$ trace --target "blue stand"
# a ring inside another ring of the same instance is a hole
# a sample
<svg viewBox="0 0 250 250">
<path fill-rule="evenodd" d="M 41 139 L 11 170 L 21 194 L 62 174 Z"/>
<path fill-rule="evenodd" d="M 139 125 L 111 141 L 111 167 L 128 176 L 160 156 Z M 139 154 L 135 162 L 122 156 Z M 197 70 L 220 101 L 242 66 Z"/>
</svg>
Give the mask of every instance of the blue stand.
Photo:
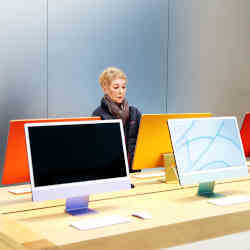
<svg viewBox="0 0 250 250">
<path fill-rule="evenodd" d="M 96 211 L 89 209 L 88 206 L 89 196 L 85 196 L 81 197 L 74 197 L 66 199 L 65 209 L 66 213 L 68 213 L 72 215 L 76 215 L 92 213 L 96 213 Z"/>
<path fill-rule="evenodd" d="M 208 182 L 200 183 L 198 189 L 198 196 L 202 196 L 208 198 L 217 198 L 225 196 L 223 194 L 215 193 L 214 194 L 214 189 L 215 183 L 213 180 L 212 182 Z"/>
</svg>

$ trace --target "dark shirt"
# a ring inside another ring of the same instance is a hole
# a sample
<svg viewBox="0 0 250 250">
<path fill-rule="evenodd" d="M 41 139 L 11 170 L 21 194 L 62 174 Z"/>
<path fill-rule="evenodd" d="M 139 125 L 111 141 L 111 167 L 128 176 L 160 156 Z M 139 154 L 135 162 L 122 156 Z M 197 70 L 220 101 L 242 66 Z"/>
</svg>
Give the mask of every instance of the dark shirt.
<svg viewBox="0 0 250 250">
<path fill-rule="evenodd" d="M 132 171 L 132 166 L 134 154 L 138 132 L 141 116 L 141 114 L 138 109 L 132 106 L 129 106 L 129 117 L 124 127 L 124 131 L 126 144 L 126 148 L 128 153 L 129 168 L 130 172 L 138 172 L 133 170 Z M 102 120 L 117 119 L 116 117 L 115 117 L 110 113 L 106 103 L 102 100 L 100 106 L 96 108 L 92 115 L 95 116 L 100 116 Z"/>
</svg>

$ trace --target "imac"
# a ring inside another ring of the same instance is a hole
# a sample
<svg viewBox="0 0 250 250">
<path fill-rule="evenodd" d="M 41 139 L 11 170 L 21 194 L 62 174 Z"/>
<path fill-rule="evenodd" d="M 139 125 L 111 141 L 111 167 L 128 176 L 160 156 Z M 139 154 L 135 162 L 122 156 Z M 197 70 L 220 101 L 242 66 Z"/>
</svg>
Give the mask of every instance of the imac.
<svg viewBox="0 0 250 250">
<path fill-rule="evenodd" d="M 98 121 L 66 122 L 25 124 L 25 129 L 27 149 L 33 201 L 39 201 L 50 200 L 66 198 L 66 212 L 74 215 L 89 212 L 88 205 L 88 198 L 91 194 L 116 191 L 131 188 L 123 129 L 121 120 L 103 120 Z"/>
<path fill-rule="evenodd" d="M 216 118 L 190 119 L 172 119 L 167 121 L 170 132 L 174 153 L 179 181 L 181 185 L 195 184 L 199 184 L 198 195 L 208 197 L 216 197 L 221 195 L 214 193 L 214 185 L 216 180 L 223 180 L 229 178 L 234 178 L 243 177 L 248 175 L 248 171 L 236 118 L 234 117 L 214 117 Z"/>
<path fill-rule="evenodd" d="M 241 127 L 240 133 L 244 150 L 245 156 L 245 157 L 249 158 L 250 156 L 250 113 L 246 113 Z"/>
<path fill-rule="evenodd" d="M 75 121 L 96 120 L 100 120 L 100 117 L 77 117 L 73 118 L 58 118 L 30 119 L 14 120 L 10 120 L 9 124 L 9 128 L 8 137 L 6 148 L 5 159 L 3 168 L 2 183 L 4 185 L 8 185 L 21 183 L 30 182 L 30 179 L 28 163 L 26 146 L 25 137 L 24 124 L 29 123 L 53 122 L 70 121 Z"/>
<path fill-rule="evenodd" d="M 172 145 L 171 142 L 168 128 L 166 126 L 166 122 L 168 119 L 191 118 L 207 117 L 211 117 L 211 113 L 178 113 L 174 114 L 146 114 L 142 115 L 139 128 L 134 157 L 132 168 L 133 170 L 146 169 L 152 168 L 163 167 L 164 165 L 162 154 L 165 153 L 173 153 Z"/>
</svg>

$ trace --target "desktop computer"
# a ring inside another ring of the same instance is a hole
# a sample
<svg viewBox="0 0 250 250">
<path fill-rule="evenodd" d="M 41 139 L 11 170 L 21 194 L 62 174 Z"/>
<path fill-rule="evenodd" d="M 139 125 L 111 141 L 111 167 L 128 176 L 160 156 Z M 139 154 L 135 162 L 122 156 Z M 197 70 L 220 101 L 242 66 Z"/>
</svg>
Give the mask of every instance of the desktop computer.
<svg viewBox="0 0 250 250">
<path fill-rule="evenodd" d="M 116 191 L 131 188 L 124 134 L 121 120 L 104 120 L 99 121 L 66 122 L 35 123 L 25 124 L 25 130 L 28 158 L 29 168 L 31 180 L 32 194 L 33 201 L 38 201 L 59 199 L 66 198 L 66 212 L 73 215 L 81 213 L 89 212 L 88 205 L 88 198 L 91 194 Z"/>
<path fill-rule="evenodd" d="M 200 119 L 196 118 L 192 119 L 169 119 L 167 122 L 173 147 L 176 164 L 176 168 L 180 185 L 199 184 L 198 195 L 209 197 L 215 197 L 219 195 L 213 192 L 215 181 L 248 176 L 248 171 L 238 126 L 237 121 L 235 117 L 215 117 L 213 118 L 204 118 Z"/>
</svg>

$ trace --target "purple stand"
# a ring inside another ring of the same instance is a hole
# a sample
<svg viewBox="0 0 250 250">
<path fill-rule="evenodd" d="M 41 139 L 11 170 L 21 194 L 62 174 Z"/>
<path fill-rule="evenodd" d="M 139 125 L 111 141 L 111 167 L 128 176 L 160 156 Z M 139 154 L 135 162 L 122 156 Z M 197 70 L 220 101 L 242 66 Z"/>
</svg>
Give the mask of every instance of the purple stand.
<svg viewBox="0 0 250 250">
<path fill-rule="evenodd" d="M 95 213 L 96 211 L 89 209 L 88 206 L 89 196 L 85 196 L 81 197 L 74 197 L 66 199 L 65 209 L 66 213 L 68 213 L 72 215 L 86 214 L 89 213 Z"/>
</svg>

